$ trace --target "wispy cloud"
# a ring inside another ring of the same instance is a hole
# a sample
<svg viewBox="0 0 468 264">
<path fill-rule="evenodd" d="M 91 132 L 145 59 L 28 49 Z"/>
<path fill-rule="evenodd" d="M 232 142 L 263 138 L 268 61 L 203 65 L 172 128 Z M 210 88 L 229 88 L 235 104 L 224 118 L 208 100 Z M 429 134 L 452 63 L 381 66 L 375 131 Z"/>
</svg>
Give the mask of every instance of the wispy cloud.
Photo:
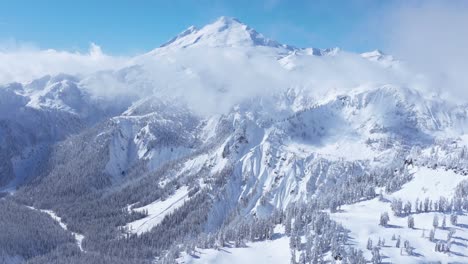
<svg viewBox="0 0 468 264">
<path fill-rule="evenodd" d="M 280 5 L 282 1 L 283 0 L 263 0 L 263 8 L 268 11 L 270 11 L 274 9 Z"/>
<path fill-rule="evenodd" d="M 31 43 L 23 42 L 19 42 L 13 39 L 0 41 L 0 83 L 17 82 L 26 82 L 43 76 L 47 74 L 69 73 L 72 74 L 85 74 L 104 69 L 111 69 L 116 68 L 123 64 L 127 59 L 123 57 L 117 57 L 108 55 L 102 52 L 101 48 L 93 43 L 90 44 L 89 52 L 85 53 L 64 51 L 50 49 L 44 50 Z"/>
<path fill-rule="evenodd" d="M 307 43 L 307 47 L 317 47 L 316 43 L 320 41 L 320 36 L 301 26 L 283 21 L 284 22 L 279 22 L 273 23 L 267 28 L 265 33 L 268 38 L 274 39 L 278 41 L 283 42 L 283 44 L 296 45 L 293 43 L 291 43 L 286 40 L 281 40 L 286 36 L 290 36 L 288 37 L 294 36 L 294 38 L 299 39 L 304 43 Z"/>
<path fill-rule="evenodd" d="M 389 10 L 385 16 L 378 18 L 384 21 L 383 27 L 377 32 L 385 42 L 385 49 L 408 63 L 414 70 L 423 74 L 428 79 L 423 85 L 454 97 L 466 99 L 468 98 L 468 49 L 468 2 L 464 1 L 408 1 Z"/>
</svg>

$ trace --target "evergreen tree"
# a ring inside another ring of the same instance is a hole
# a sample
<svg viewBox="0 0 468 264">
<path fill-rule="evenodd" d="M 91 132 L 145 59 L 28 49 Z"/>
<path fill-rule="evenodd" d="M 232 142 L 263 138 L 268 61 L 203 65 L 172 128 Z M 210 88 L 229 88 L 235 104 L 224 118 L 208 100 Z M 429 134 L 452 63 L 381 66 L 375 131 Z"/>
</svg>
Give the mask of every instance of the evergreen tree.
<svg viewBox="0 0 468 264">
<path fill-rule="evenodd" d="M 450 217 L 450 221 L 452 225 L 456 226 L 458 221 L 458 218 L 456 214 L 454 213 L 452 213 Z"/>
<path fill-rule="evenodd" d="M 412 255 L 413 253 L 413 248 L 411 246 L 409 241 L 407 240 L 405 240 L 404 246 L 405 250 L 408 255 Z"/>
<path fill-rule="evenodd" d="M 436 228 L 438 227 L 439 223 L 438 216 L 436 215 L 434 215 L 433 220 L 433 227 Z"/>
<path fill-rule="evenodd" d="M 404 209 L 403 209 L 405 214 L 410 214 L 412 209 L 411 202 L 409 202 L 409 201 L 405 203 Z"/>
<path fill-rule="evenodd" d="M 373 243 L 371 239 L 369 237 L 368 239 L 366 248 L 369 250 L 372 250 L 373 248 Z"/>
<path fill-rule="evenodd" d="M 396 216 L 398 216 L 402 215 L 403 209 L 403 203 L 401 199 L 395 199 L 392 201 L 391 208 Z"/>
<path fill-rule="evenodd" d="M 304 251 L 301 251 L 301 253 L 299 257 L 299 262 L 297 263 L 301 264 L 305 264 L 307 263 L 305 253 Z"/>
<path fill-rule="evenodd" d="M 453 236 L 455 233 L 456 232 L 455 229 L 451 229 L 447 235 L 447 241 L 451 241 Z"/>
<path fill-rule="evenodd" d="M 380 219 L 379 225 L 380 224 L 382 226 L 387 226 L 389 221 L 389 216 L 387 212 L 385 212 L 381 214 Z"/>
<path fill-rule="evenodd" d="M 285 225 L 284 223 L 285 227 L 285 234 L 288 236 L 292 235 L 291 234 L 291 224 L 292 220 L 290 214 L 288 214 L 286 218 Z"/>
<path fill-rule="evenodd" d="M 431 210 L 429 204 L 430 206 L 429 198 L 425 198 L 424 203 L 424 212 L 429 212 Z"/>
<path fill-rule="evenodd" d="M 372 251 L 372 258 L 371 260 L 372 264 L 378 264 L 382 263 L 382 259 L 380 255 L 379 249 L 378 247 L 374 247 Z"/>
<path fill-rule="evenodd" d="M 411 215 L 409 216 L 408 217 L 407 222 L 408 228 L 414 229 L 414 219 Z"/>
<path fill-rule="evenodd" d="M 296 252 L 294 248 L 291 253 L 291 259 L 290 264 L 297 264 L 296 261 Z"/>
<path fill-rule="evenodd" d="M 435 239 L 435 229 L 432 229 L 430 232 L 429 237 L 429 239 L 432 243 Z"/>
</svg>

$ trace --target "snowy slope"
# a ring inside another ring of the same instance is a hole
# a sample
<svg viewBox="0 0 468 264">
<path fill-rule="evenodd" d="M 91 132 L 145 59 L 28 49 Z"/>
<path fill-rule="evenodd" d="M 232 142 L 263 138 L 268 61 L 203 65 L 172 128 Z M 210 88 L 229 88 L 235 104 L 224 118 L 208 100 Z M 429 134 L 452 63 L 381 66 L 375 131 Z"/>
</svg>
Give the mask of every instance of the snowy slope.
<svg viewBox="0 0 468 264">
<path fill-rule="evenodd" d="M 413 175 L 414 179 L 403 186 L 401 190 L 391 194 L 384 194 L 384 200 L 374 199 L 350 205 L 343 206 L 339 212 L 332 214 L 333 219 L 342 224 L 351 231 L 352 243 L 356 243 L 366 253 L 367 257 L 371 257 L 370 251 L 366 249 L 368 238 L 372 239 L 375 247 L 379 239 L 385 239 L 385 246 L 381 247 L 384 262 L 399 263 L 423 263 L 440 261 L 444 263 L 466 263 L 468 257 L 466 251 L 468 236 L 468 218 L 465 214 L 458 217 L 458 225 L 452 225 L 449 220 L 449 214 L 445 214 L 447 221 L 447 228 L 435 230 L 435 239 L 442 241 L 446 241 L 449 230 L 456 230 L 450 253 L 435 252 L 435 243 L 430 241 L 428 237 L 431 229 L 433 229 L 432 223 L 434 215 L 438 215 L 441 223 L 445 213 L 435 212 L 413 213 L 415 225 L 413 229 L 407 227 L 407 216 L 400 217 L 396 216 L 391 212 L 390 201 L 395 198 L 401 198 L 404 202 L 409 201 L 413 203 L 417 199 L 422 201 L 426 198 L 437 200 L 442 196 L 452 197 L 456 185 L 467 177 L 442 169 L 434 170 L 427 168 L 413 168 Z M 414 255 L 400 254 L 400 248 L 395 247 L 396 241 L 391 239 L 393 235 L 400 236 L 402 242 L 408 240 L 414 249 Z M 380 214 L 386 212 L 390 214 L 390 226 L 384 227 L 379 225 Z"/>
<path fill-rule="evenodd" d="M 171 196 L 162 201 L 156 201 L 148 205 L 141 207 L 130 209 L 140 212 L 146 212 L 149 214 L 143 218 L 127 224 L 126 227 L 132 233 L 141 234 L 150 230 L 154 227 L 158 225 L 165 217 L 178 208 L 188 199 L 188 189 L 185 187 L 183 187 L 178 190 Z"/>
<path fill-rule="evenodd" d="M 214 22 L 200 29 L 196 29 L 193 25 L 173 39 L 162 45 L 161 48 L 185 48 L 198 45 L 200 43 L 214 47 L 219 46 L 224 47 L 228 46 L 232 47 L 241 46 L 265 46 L 277 48 L 292 49 L 292 48 L 280 44 L 273 40 L 267 38 L 241 22 L 235 18 L 227 17 L 222 16 Z"/>
<path fill-rule="evenodd" d="M 213 249 L 196 249 L 194 254 L 190 255 L 186 254 L 176 261 L 179 263 L 190 264 L 206 263 L 215 264 L 246 263 L 244 264 L 265 263 L 280 264 L 289 263 L 291 256 L 289 250 L 289 241 L 288 237 L 284 235 L 284 229 L 280 227 L 276 227 L 274 237 L 274 240 L 249 243 L 244 247 L 238 248 L 224 247 L 217 250 Z"/>
<path fill-rule="evenodd" d="M 93 99 L 84 88 L 80 86 L 78 78 L 64 74 L 52 76 L 46 76 L 26 84 L 11 84 L 0 88 L 0 140 L 4 147 L 0 148 L 0 155 L 2 159 L 0 163 L 0 170 L 3 176 L 0 180 L 0 189 L 11 190 L 26 181 L 34 173 L 39 174 L 43 168 L 43 164 L 46 162 L 49 149 L 53 144 L 81 131 L 110 116 L 122 111 L 122 106 L 117 104 L 108 108 L 107 101 Z"/>
<path fill-rule="evenodd" d="M 223 248 L 219 250 L 209 249 L 211 250 L 200 250 L 196 255 L 196 257 L 190 257 L 188 256 L 181 260 L 179 260 L 180 263 L 193 264 L 204 263 L 221 264 L 244 263 L 246 264 L 263 263 L 281 264 L 290 262 L 291 257 L 288 249 L 289 245 L 289 241 L 287 237 L 281 237 L 276 240 L 260 242 L 249 243 L 246 248 Z"/>
</svg>

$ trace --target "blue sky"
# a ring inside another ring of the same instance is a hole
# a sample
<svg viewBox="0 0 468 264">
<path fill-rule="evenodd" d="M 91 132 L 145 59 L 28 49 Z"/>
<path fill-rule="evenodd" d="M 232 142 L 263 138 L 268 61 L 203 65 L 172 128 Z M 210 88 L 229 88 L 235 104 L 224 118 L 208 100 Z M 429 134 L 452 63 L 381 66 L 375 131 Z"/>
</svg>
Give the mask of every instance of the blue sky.
<svg viewBox="0 0 468 264">
<path fill-rule="evenodd" d="M 48 48 L 73 51 L 86 51 L 91 42 L 98 43 L 106 53 L 130 55 L 143 52 L 153 49 L 191 25 L 202 26 L 213 21 L 218 17 L 223 15 L 235 17 L 267 36 L 283 43 L 303 47 L 313 47 L 324 48 L 337 46 L 350 51 L 365 51 L 382 47 L 382 39 L 373 33 L 380 27 L 378 17 L 395 6 L 395 1 L 379 0 L 330 1 L 282 0 L 238 0 L 234 1 L 210 0 L 186 1 L 174 0 L 170 1 L 146 0 L 103 0 L 99 1 L 85 0 L 76 1 L 66 0 L 29 1 L 23 0 L 0 0 L 0 42 L 30 43 L 43 49 Z"/>
</svg>

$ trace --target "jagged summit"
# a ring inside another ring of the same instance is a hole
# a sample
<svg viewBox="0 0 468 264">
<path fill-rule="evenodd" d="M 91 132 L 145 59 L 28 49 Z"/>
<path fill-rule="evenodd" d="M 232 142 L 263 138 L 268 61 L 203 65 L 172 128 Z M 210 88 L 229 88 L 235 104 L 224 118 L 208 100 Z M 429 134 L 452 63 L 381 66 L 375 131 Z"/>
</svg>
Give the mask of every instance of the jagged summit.
<svg viewBox="0 0 468 264">
<path fill-rule="evenodd" d="M 238 19 L 238 18 L 226 16 L 221 16 L 214 22 L 211 24 L 233 25 L 234 24 L 246 25 Z"/>
<path fill-rule="evenodd" d="M 171 39 L 167 42 L 161 45 L 160 47 L 165 47 L 178 40 L 192 33 L 197 31 L 197 29 L 194 25 L 191 26 L 182 32 L 178 34 L 178 35 Z"/>
<path fill-rule="evenodd" d="M 391 56 L 387 54 L 380 50 L 377 49 L 372 51 L 361 53 L 362 58 L 363 57 L 372 60 L 379 60 L 385 58 L 391 58 Z"/>
<path fill-rule="evenodd" d="M 376 49 L 376 50 L 368 52 L 362 53 L 361 54 L 362 57 L 371 61 L 377 61 L 388 67 L 392 67 L 398 64 L 398 60 L 396 60 L 393 56 L 389 55 L 388 55 L 380 50 Z"/>
<path fill-rule="evenodd" d="M 194 25 L 182 32 L 172 39 L 161 46 L 162 47 L 174 47 L 185 48 L 191 46 L 199 46 L 224 47 L 255 46 L 265 46 L 277 48 L 284 48 L 291 49 L 291 47 L 281 44 L 273 40 L 267 38 L 236 18 L 222 16 L 212 23 L 198 29 Z"/>
</svg>

